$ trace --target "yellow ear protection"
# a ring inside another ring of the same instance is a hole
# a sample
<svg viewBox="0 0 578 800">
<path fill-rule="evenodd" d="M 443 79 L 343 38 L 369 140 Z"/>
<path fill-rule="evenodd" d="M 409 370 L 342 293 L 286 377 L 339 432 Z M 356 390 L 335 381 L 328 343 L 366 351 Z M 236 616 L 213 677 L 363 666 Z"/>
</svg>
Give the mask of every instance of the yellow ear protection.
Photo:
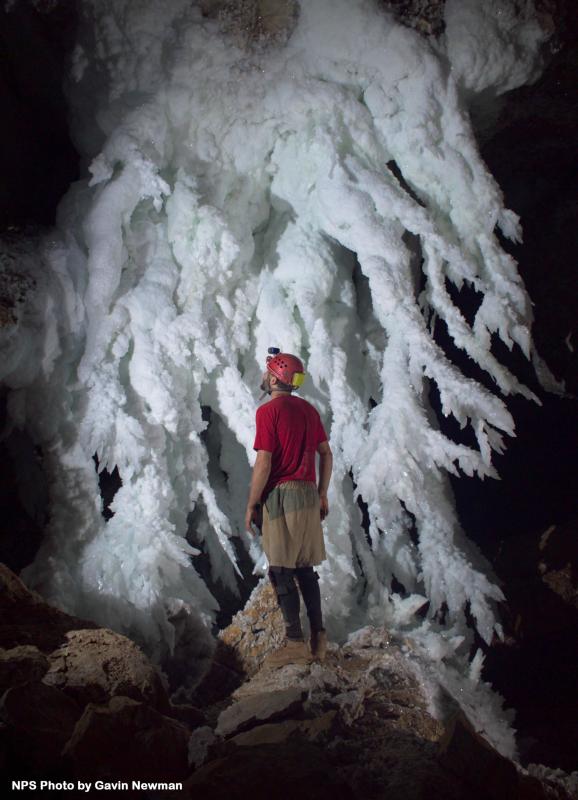
<svg viewBox="0 0 578 800">
<path fill-rule="evenodd" d="M 267 365 L 273 360 L 273 364 L 269 369 L 277 377 L 287 383 L 288 379 L 283 377 L 282 372 L 288 368 L 292 370 L 291 384 L 293 388 L 297 389 L 302 386 L 305 379 L 305 374 L 302 362 L 295 356 L 291 354 L 281 354 L 279 348 L 269 346 L 266 361 Z"/>
</svg>

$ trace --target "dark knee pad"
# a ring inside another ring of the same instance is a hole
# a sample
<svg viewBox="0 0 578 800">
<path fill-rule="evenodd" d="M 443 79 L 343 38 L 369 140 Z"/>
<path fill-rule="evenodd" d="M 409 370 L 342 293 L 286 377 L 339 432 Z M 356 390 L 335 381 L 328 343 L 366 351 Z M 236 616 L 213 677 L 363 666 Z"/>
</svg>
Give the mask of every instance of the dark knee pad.
<svg viewBox="0 0 578 800">
<path fill-rule="evenodd" d="M 319 576 L 312 566 L 305 567 L 296 568 L 295 573 L 300 586 L 302 588 L 316 584 L 319 580 Z"/>
<path fill-rule="evenodd" d="M 320 591 L 319 584 L 319 575 L 314 571 L 313 567 L 302 567 L 296 569 L 296 574 L 306 607 L 311 626 L 312 631 L 324 630 L 323 626 Z"/>
<path fill-rule="evenodd" d="M 302 639 L 303 635 L 300 620 L 300 596 L 294 578 L 294 571 L 289 568 L 271 567 L 269 570 L 269 576 L 277 596 L 277 600 L 285 621 L 287 636 L 291 639 Z"/>
<path fill-rule="evenodd" d="M 269 577 L 278 597 L 297 591 L 297 589 L 294 578 L 294 570 L 282 567 L 269 567 Z"/>
</svg>

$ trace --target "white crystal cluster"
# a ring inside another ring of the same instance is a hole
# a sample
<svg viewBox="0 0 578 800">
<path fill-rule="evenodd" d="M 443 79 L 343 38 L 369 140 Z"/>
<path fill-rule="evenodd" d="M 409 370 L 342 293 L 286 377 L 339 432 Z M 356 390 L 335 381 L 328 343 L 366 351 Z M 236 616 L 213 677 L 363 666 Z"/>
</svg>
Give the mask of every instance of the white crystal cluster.
<svg viewBox="0 0 578 800">
<path fill-rule="evenodd" d="M 242 577 L 233 538 L 259 560 L 243 529 L 260 375 L 268 345 L 301 355 L 309 375 L 301 393 L 318 407 L 327 426 L 335 459 L 326 532 L 327 559 L 320 570 L 328 629 L 338 638 L 369 622 L 411 632 L 447 654 L 466 652 L 472 637 L 464 616 L 466 603 L 484 640 L 501 631 L 494 604 L 503 597 L 484 560 L 460 529 L 446 473 L 494 476 L 491 457 L 515 426 L 498 392 L 531 395 L 491 352 L 495 337 L 531 356 L 531 306 L 515 263 L 498 242 L 497 231 L 517 242 L 521 224 L 480 158 L 465 99 L 481 91 L 500 93 L 537 77 L 545 34 L 526 5 L 447 0 L 445 36 L 433 41 L 401 26 L 372 0 L 308 0 L 302 3 L 296 25 L 287 43 L 243 49 L 191 0 L 85 0 L 69 86 L 73 132 L 87 175 L 72 186 L 60 204 L 57 229 L 19 264 L 37 283 L 15 326 L 2 332 L 3 376 L 11 425 L 26 427 L 45 454 L 52 510 L 46 538 L 25 579 L 60 606 L 136 636 L 155 654 L 177 644 L 172 615 L 188 615 L 200 638 L 215 616 L 217 600 L 191 564 L 195 550 L 184 539 L 193 510 L 196 542 L 209 558 L 212 582 L 238 594 Z M 495 393 L 463 374 L 434 339 L 433 324 L 443 324 L 456 345 L 495 382 Z M 122 481 L 108 523 L 103 520 L 94 453 L 102 470 L 118 468 Z M 443 434 L 430 405 L 430 390 L 439 393 L 441 409 L 473 434 L 471 447 Z M 479 306 L 469 322 L 454 301 L 451 286 L 474 291 Z M 392 575 L 405 586 L 405 597 L 391 591 Z M 368 525 L 364 527 L 357 497 L 367 505 Z M 444 603 L 448 610 L 443 624 L 435 618 Z M 429 599 L 426 619 L 414 614 Z M 201 409 L 210 408 L 209 427 Z"/>
</svg>

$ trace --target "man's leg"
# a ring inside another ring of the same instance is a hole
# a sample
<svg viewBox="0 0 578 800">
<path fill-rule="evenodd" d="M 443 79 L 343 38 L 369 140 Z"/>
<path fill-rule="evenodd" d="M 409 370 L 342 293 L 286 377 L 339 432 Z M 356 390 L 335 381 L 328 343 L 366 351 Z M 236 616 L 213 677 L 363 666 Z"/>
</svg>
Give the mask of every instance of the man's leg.
<svg viewBox="0 0 578 800">
<path fill-rule="evenodd" d="M 324 630 L 322 616 L 321 599 L 319 585 L 319 576 L 314 570 L 312 566 L 296 568 L 295 572 L 307 611 L 310 624 L 311 632 L 314 633 Z"/>
<path fill-rule="evenodd" d="M 300 619 L 300 601 L 299 592 L 295 583 L 295 570 L 290 568 L 280 567 L 269 567 L 269 577 L 276 593 L 279 606 L 282 612 L 285 621 L 287 638 L 293 640 L 303 640 L 303 634 Z"/>
</svg>

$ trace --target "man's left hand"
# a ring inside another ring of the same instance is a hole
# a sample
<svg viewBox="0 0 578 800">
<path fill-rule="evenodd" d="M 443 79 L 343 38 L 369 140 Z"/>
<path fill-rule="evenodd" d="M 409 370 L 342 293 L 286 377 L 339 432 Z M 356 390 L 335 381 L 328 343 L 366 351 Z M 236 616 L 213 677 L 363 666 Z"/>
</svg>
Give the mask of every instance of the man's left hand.
<svg viewBox="0 0 578 800">
<path fill-rule="evenodd" d="M 252 507 L 248 505 L 245 516 L 245 527 L 247 532 L 254 536 L 255 534 L 251 522 L 260 530 L 262 526 L 262 509 L 260 505 Z"/>
</svg>

